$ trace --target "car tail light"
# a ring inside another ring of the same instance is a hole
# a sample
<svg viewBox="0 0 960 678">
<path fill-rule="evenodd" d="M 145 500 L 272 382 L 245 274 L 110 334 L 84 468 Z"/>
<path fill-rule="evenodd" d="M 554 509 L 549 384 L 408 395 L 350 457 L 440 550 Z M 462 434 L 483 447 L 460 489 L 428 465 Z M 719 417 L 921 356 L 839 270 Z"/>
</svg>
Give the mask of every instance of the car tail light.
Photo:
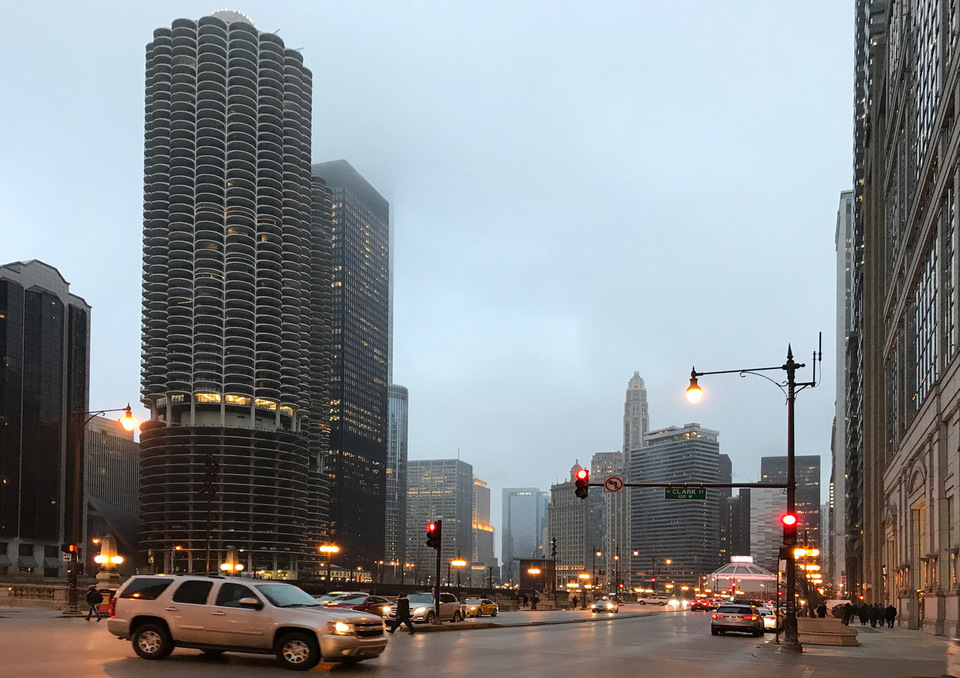
<svg viewBox="0 0 960 678">
<path fill-rule="evenodd" d="M 723 618 L 723 615 L 721 614 L 713 613 L 712 616 L 713 619 L 719 619 Z"/>
<path fill-rule="evenodd" d="M 115 617 L 116 598 L 112 597 L 109 603 L 108 608 L 108 617 Z"/>
<path fill-rule="evenodd" d="M 748 620 L 754 621 L 758 619 L 758 615 L 750 615 L 745 617 Z"/>
</svg>

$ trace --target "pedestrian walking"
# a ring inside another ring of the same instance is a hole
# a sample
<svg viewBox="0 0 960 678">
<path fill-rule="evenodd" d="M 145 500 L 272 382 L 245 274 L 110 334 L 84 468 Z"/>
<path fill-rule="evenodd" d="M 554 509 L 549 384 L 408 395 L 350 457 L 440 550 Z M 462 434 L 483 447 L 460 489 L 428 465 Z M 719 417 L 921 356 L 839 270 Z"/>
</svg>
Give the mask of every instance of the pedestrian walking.
<svg viewBox="0 0 960 678">
<path fill-rule="evenodd" d="M 826 617 L 826 607 L 825 602 L 821 602 L 816 609 L 817 617 L 822 619 Z"/>
<path fill-rule="evenodd" d="M 400 592 L 397 602 L 396 616 L 391 627 L 388 632 L 392 634 L 399 628 L 401 624 L 405 624 L 411 634 L 415 632 L 410 617 L 410 606 L 409 601 L 405 592 Z"/>
<path fill-rule="evenodd" d="M 897 611 L 895 607 L 891 604 L 885 608 L 885 619 L 886 623 L 889 628 L 893 628 L 895 619 L 897 615 Z"/>
<path fill-rule="evenodd" d="M 854 608 L 850 601 L 843 605 L 842 620 L 842 625 L 849 626 L 851 618 L 853 617 Z"/>
<path fill-rule="evenodd" d="M 862 626 L 866 625 L 869 619 L 869 607 L 866 603 L 862 603 L 859 607 L 858 612 L 859 619 Z"/>
<path fill-rule="evenodd" d="M 872 604 L 869 609 L 869 616 L 870 624 L 872 628 L 876 628 L 877 624 L 880 619 L 881 615 L 880 608 L 879 604 Z"/>
<path fill-rule="evenodd" d="M 85 599 L 89 606 L 86 620 L 90 621 L 92 615 L 95 615 L 98 623 L 101 619 L 101 615 L 99 611 L 99 606 L 103 601 L 103 596 L 96 588 L 96 584 L 91 584 L 88 588 Z"/>
<path fill-rule="evenodd" d="M 528 608 L 528 603 L 529 599 L 526 593 L 525 593 L 523 594 L 522 595 L 522 607 L 526 608 L 527 606 Z"/>
<path fill-rule="evenodd" d="M 572 604 L 574 609 L 576 609 L 578 605 L 579 600 L 577 596 L 575 594 L 572 598 Z"/>
<path fill-rule="evenodd" d="M 539 599 L 536 593 L 536 591 L 534 591 L 532 595 L 531 604 L 531 608 L 532 610 L 536 610 Z"/>
</svg>

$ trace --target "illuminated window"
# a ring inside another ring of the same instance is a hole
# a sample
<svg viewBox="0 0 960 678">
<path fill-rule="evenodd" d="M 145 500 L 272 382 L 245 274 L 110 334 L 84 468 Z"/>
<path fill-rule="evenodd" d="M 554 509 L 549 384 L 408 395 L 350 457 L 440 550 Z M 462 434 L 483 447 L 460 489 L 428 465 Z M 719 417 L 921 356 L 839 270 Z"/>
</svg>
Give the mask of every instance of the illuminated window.
<svg viewBox="0 0 960 678">
<path fill-rule="evenodd" d="M 294 415 L 294 409 L 289 406 L 282 406 L 278 409 L 282 415 L 293 417 Z"/>
<path fill-rule="evenodd" d="M 226 403 L 230 405 L 249 406 L 253 399 L 247 396 L 231 395 L 225 395 L 224 398 Z"/>
<path fill-rule="evenodd" d="M 199 392 L 195 394 L 195 401 L 198 403 L 217 403 L 221 402 L 221 395 L 217 393 L 205 393 Z"/>
<path fill-rule="evenodd" d="M 259 409 L 264 409 L 274 411 L 277 409 L 277 403 L 273 400 L 257 398 L 255 401 L 255 406 Z"/>
</svg>

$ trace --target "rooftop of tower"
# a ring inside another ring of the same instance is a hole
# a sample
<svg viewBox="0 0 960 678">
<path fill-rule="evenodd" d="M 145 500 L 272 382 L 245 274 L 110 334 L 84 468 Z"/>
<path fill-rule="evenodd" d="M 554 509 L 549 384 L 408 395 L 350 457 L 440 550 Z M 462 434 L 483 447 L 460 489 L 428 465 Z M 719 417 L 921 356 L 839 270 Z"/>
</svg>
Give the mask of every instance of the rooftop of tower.
<svg viewBox="0 0 960 678">
<path fill-rule="evenodd" d="M 228 24 L 230 23 L 239 22 L 246 23 L 255 27 L 255 25 L 251 18 L 241 12 L 234 10 L 219 10 L 212 13 L 213 16 Z"/>
</svg>

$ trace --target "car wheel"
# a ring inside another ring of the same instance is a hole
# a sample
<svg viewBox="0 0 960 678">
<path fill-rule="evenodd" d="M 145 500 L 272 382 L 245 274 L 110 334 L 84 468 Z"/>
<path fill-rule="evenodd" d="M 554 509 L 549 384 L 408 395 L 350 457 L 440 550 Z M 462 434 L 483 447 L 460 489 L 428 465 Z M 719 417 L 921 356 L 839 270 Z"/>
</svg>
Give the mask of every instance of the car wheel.
<svg viewBox="0 0 960 678">
<path fill-rule="evenodd" d="M 764 632 L 763 629 L 758 629 L 754 632 L 754 636 L 756 637 L 760 637 L 763 636 Z"/>
<path fill-rule="evenodd" d="M 666 606 L 666 603 L 664 602 L 659 602 L 661 603 L 657 603 L 662 607 Z"/>
<path fill-rule="evenodd" d="M 645 605 L 646 603 L 646 602 L 642 600 L 640 601 L 639 602 L 640 605 Z"/>
<path fill-rule="evenodd" d="M 461 620 L 460 612 L 458 611 L 454 613 L 452 621 L 456 623 L 460 622 Z"/>
<path fill-rule="evenodd" d="M 716 636 L 719 634 L 719 630 L 715 628 L 711 628 L 711 631 L 712 635 Z"/>
<path fill-rule="evenodd" d="M 494 609 L 491 613 L 491 617 L 496 617 L 498 613 L 498 610 Z"/>
<path fill-rule="evenodd" d="M 291 632 L 280 637 L 274 647 L 275 654 L 280 663 L 286 668 L 294 670 L 306 671 L 312 668 L 319 662 L 321 657 L 316 639 L 310 635 L 302 632 Z"/>
<path fill-rule="evenodd" d="M 431 624 L 431 626 L 434 622 L 434 613 L 430 612 L 432 613 L 428 613 L 425 620 L 427 624 Z"/>
<path fill-rule="evenodd" d="M 157 624 L 147 623 L 138 627 L 132 637 L 132 643 L 135 653 L 142 658 L 150 660 L 157 660 L 167 658 L 173 649 L 173 642 L 167 629 Z"/>
</svg>

